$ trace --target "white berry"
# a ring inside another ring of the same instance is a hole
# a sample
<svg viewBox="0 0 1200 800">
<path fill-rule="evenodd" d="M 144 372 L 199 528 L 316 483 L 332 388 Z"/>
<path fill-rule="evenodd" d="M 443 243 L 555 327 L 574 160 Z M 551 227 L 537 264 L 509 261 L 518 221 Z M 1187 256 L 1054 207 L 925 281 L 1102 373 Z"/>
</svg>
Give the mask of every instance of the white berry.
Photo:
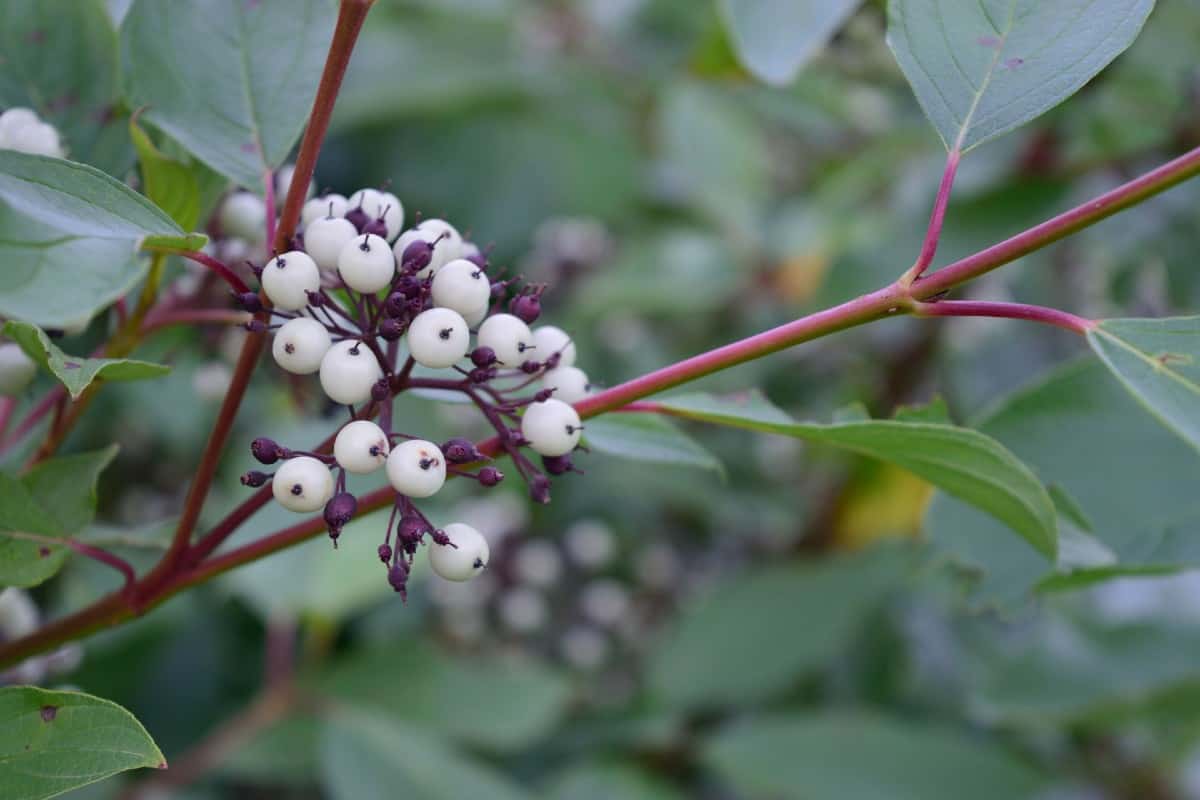
<svg viewBox="0 0 1200 800">
<path fill-rule="evenodd" d="M 476 529 L 463 523 L 451 523 L 442 530 L 452 544 L 446 545 L 432 544 L 430 552 L 430 564 L 435 573 L 444 579 L 459 582 L 467 581 L 479 574 L 487 566 L 490 556 L 490 549 L 486 538 Z"/>
<path fill-rule="evenodd" d="M 364 402 L 370 398 L 372 387 L 383 375 L 375 354 L 362 342 L 355 340 L 345 340 L 332 345 L 322 360 L 320 367 L 320 382 L 325 393 L 336 403 L 353 406 Z"/>
<path fill-rule="evenodd" d="M 347 199 L 343 195 L 333 193 L 308 200 L 302 208 L 302 228 L 306 229 L 313 220 L 329 216 L 338 217 L 343 217 L 349 208 Z"/>
<path fill-rule="evenodd" d="M 413 439 L 402 442 L 393 449 L 387 459 L 386 470 L 389 483 L 399 493 L 411 498 L 423 498 L 431 496 L 441 489 L 446 479 L 446 465 L 444 456 L 438 446 L 429 441 Z"/>
<path fill-rule="evenodd" d="M 395 261 L 391 249 L 383 238 L 372 234 L 366 234 L 356 237 L 344 245 L 337 259 L 337 269 L 342 279 L 349 288 L 369 295 L 377 292 L 390 284 L 395 273 Z"/>
<path fill-rule="evenodd" d="M 26 388 L 33 379 L 37 371 L 37 363 L 24 352 L 19 345 L 10 342 L 0 344 L 0 396 L 17 396 Z"/>
<path fill-rule="evenodd" d="M 542 384 L 545 389 L 553 390 L 553 398 L 569 404 L 573 404 L 585 398 L 588 394 L 589 382 L 586 373 L 577 367 L 569 366 L 560 366 L 545 372 L 542 378 Z"/>
<path fill-rule="evenodd" d="M 434 274 L 445 264 L 452 260 L 455 256 L 452 247 L 446 239 L 438 240 L 438 234 L 432 230 L 412 229 L 403 233 L 394 243 L 393 250 L 397 265 L 402 267 L 404 254 L 408 247 L 415 242 L 423 241 L 433 246 L 429 263 L 416 273 L 416 277 L 424 279 Z"/>
<path fill-rule="evenodd" d="M 275 179 L 275 200 L 278 207 L 282 207 L 289 192 L 296 168 L 294 164 L 288 164 L 281 167 L 276 174 Z M 315 185 L 311 179 L 305 193 L 306 198 L 311 198 L 315 193 Z"/>
<path fill-rule="evenodd" d="M 521 433 L 533 450 L 541 455 L 551 457 L 561 456 L 571 452 L 579 443 L 582 433 L 582 425 L 579 415 L 572 406 L 560 400 L 552 398 L 541 402 L 533 403 L 526 410 L 521 421 Z"/>
<path fill-rule="evenodd" d="M 358 231 L 350 221 L 340 217 L 323 216 L 311 221 L 304 229 L 304 242 L 305 250 L 321 270 L 332 271 L 337 268 L 339 256 L 346 245 L 358 235 Z"/>
<path fill-rule="evenodd" d="M 334 445 L 334 456 L 338 464 L 348 472 L 358 474 L 369 474 L 385 464 L 390 450 L 388 439 L 381 428 L 373 422 L 365 420 L 358 420 L 349 423 L 338 433 Z"/>
<path fill-rule="evenodd" d="M 239 237 L 254 242 L 265 240 L 266 206 L 264 200 L 256 194 L 246 191 L 237 191 L 227 197 L 221 205 L 219 216 L 220 229 L 224 235 Z"/>
<path fill-rule="evenodd" d="M 275 334 L 272 346 L 272 355 L 279 366 L 290 373 L 305 375 L 317 372 L 320 368 L 324 357 L 331 346 L 330 336 L 325 327 L 315 320 L 307 317 L 298 317 L 283 324 Z"/>
<path fill-rule="evenodd" d="M 319 460 L 310 456 L 299 456 L 284 461 L 277 470 L 272 481 L 272 491 L 276 500 L 288 510 L 301 513 L 313 512 L 323 507 L 332 496 L 334 489 L 334 482 L 329 469 Z"/>
<path fill-rule="evenodd" d="M 432 218 L 423 221 L 417 225 L 416 229 L 427 234 L 432 234 L 434 238 L 441 237 L 440 246 L 444 246 L 448 252 L 446 261 L 461 257 L 463 250 L 463 238 L 456 228 L 447 221 L 436 218 Z"/>
<path fill-rule="evenodd" d="M 464 259 L 456 259 L 446 264 L 435 273 L 431 285 L 432 300 L 434 305 L 451 309 L 465 316 L 475 316 L 482 310 L 486 311 L 490 302 L 491 288 L 488 276 L 475 264 Z"/>
<path fill-rule="evenodd" d="M 317 265 L 309 255 L 300 251 L 288 251 L 270 260 L 263 269 L 261 277 L 262 286 L 268 297 L 276 308 L 287 311 L 299 310 L 308 304 L 307 292 L 317 292 L 320 288 L 320 275 Z"/>
<path fill-rule="evenodd" d="M 6 136 L 14 131 L 32 124 L 40 123 L 40 119 L 34 110 L 24 107 L 12 107 L 0 114 L 0 137 Z"/>
<path fill-rule="evenodd" d="M 533 336 L 528 326 L 520 319 L 510 314 L 495 314 L 483 321 L 479 328 L 477 337 L 479 346 L 489 347 L 493 350 L 500 364 L 511 368 L 519 367 L 524 361 L 536 358 L 541 358 L 537 352 L 533 350 Z"/>
<path fill-rule="evenodd" d="M 454 365 L 465 356 L 470 348 L 470 335 L 467 321 L 458 313 L 448 308 L 432 308 L 421 313 L 412 320 L 406 336 L 409 351 L 414 360 L 423 366 L 438 369 L 447 368 Z"/>
<path fill-rule="evenodd" d="M 559 353 L 560 357 L 557 366 L 562 367 L 573 366 L 576 360 L 576 349 L 568 333 L 557 327 L 550 325 L 543 325 L 533 330 L 533 341 L 536 357 L 541 361 L 546 361 L 555 353 Z"/>
<path fill-rule="evenodd" d="M 39 121 L 34 121 L 27 124 L 10 126 L 9 130 L 0 135 L 0 149 L 9 149 L 30 154 L 61 158 L 65 155 L 57 129 L 51 124 Z"/>
</svg>

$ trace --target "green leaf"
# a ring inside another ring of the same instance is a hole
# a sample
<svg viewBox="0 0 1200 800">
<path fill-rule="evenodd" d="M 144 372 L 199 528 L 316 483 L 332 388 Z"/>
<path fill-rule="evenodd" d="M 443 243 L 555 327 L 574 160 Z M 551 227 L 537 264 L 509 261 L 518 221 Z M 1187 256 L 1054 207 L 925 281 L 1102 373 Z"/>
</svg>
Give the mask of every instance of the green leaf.
<svg viewBox="0 0 1200 800">
<path fill-rule="evenodd" d="M 548 800 L 680 800 L 682 794 L 669 784 L 650 773 L 632 764 L 598 764 L 585 762 L 572 767 L 554 778 L 544 796 Z"/>
<path fill-rule="evenodd" d="M 1200 543 L 1194 533 L 1200 526 L 1200 505 L 1194 491 L 1195 475 L 1200 474 L 1200 454 L 1144 412 L 1095 359 L 1086 359 L 1055 371 L 1007 397 L 975 423 L 980 431 L 1002 442 L 1057 490 L 1063 535 L 1056 575 L 1043 559 L 1019 541 L 1004 536 L 998 523 L 955 499 L 939 494 L 931 504 L 925 523 L 934 544 L 951 560 L 977 575 L 976 596 L 981 603 L 1006 606 L 1024 601 L 1041 581 L 1046 589 L 1074 588 L 1119 575 L 1155 573 L 1200 566 Z M 1078 528 L 1080 537 L 1089 535 L 1082 522 L 1091 528 L 1092 541 L 1078 538 L 1069 529 Z M 1092 555 L 1080 560 L 1080 546 L 1086 546 Z M 1063 504 L 1063 493 L 1072 500 Z"/>
<path fill-rule="evenodd" d="M 636 414 L 609 414 L 604 416 L 588 420 L 585 426 L 585 444 L 597 452 L 638 461 L 669 465 L 695 467 L 712 470 L 724 475 L 724 468 L 717 458 L 670 422 L 655 416 Z"/>
<path fill-rule="evenodd" d="M 64 328 L 87 323 L 95 314 L 129 292 L 144 276 L 149 263 L 136 257 L 132 240 L 76 236 L 52 228 L 0 204 L 0 262 L 5 266 L 0 271 L 0 316 L 27 321 L 45 328 Z"/>
<path fill-rule="evenodd" d="M 567 683 L 560 675 L 533 661 L 514 663 L 477 657 L 466 659 L 452 658 L 417 640 L 362 651 L 344 660 L 319 682 L 323 692 L 352 705 L 387 712 L 390 716 L 467 744 L 504 752 L 522 749 L 548 734 L 564 714 L 571 695 Z M 375 680 L 375 676 L 392 673 L 407 676 L 403 684 Z"/>
<path fill-rule="evenodd" d="M 785 690 L 802 675 L 826 665 L 845 650 L 883 598 L 901 584 L 908 570 L 907 550 L 886 548 L 855 557 L 843 557 L 819 563 L 790 564 L 768 568 L 724 581 L 682 612 L 675 627 L 651 660 L 649 683 L 656 699 L 671 707 L 709 707 L 758 701 Z"/>
<path fill-rule="evenodd" d="M 139 125 L 135 115 L 129 122 L 130 134 L 139 159 L 146 196 L 165 212 L 185 230 L 192 229 L 197 224 L 199 216 L 200 193 L 195 174 L 186 165 L 163 154 Z"/>
<path fill-rule="evenodd" d="M 284 162 L 300 134 L 310 112 L 333 29 L 335 4 L 329 0 L 295 0 L 285 3 L 249 3 L 242 0 L 205 0 L 180 4 L 149 0 L 136 0 L 121 25 L 122 66 L 127 96 L 133 107 L 148 107 L 142 117 L 218 172 L 244 186 L 261 192 L 264 174 Z"/>
<path fill-rule="evenodd" d="M 71 159 L 92 164 L 113 175 L 121 175 L 130 165 L 132 155 L 125 132 L 117 74 L 118 58 L 116 33 L 101 0 L 6 0 L 0 20 L 0 107 L 28 106 L 58 129 Z"/>
<path fill-rule="evenodd" d="M 946 424 L 892 420 L 847 421 L 826 425 L 796 422 L 756 392 L 731 398 L 719 398 L 708 395 L 689 395 L 656 401 L 668 413 L 682 417 L 820 442 L 897 465 L 1004 522 L 1046 557 L 1053 558 L 1056 551 L 1056 522 L 1052 500 L 1034 473 L 999 443 L 979 432 Z"/>
<path fill-rule="evenodd" d="M 975 800 L 1007 800 L 1031 797 L 1047 783 L 1044 777 L 998 746 L 958 730 L 890 719 L 882 716 L 842 712 L 817 715 L 799 714 L 762 716 L 723 728 L 705 744 L 702 761 L 746 796 L 824 800 L 958 800 L 967 796 Z"/>
<path fill-rule="evenodd" d="M 127 239 L 132 243 L 148 236 L 162 237 L 170 242 L 185 233 L 173 220 L 146 198 L 110 176 L 85 164 L 4 150 L 0 150 L 0 197 L 16 210 L 71 235 L 111 239 Z"/>
<path fill-rule="evenodd" d="M 58 572 L 70 551 L 66 547 L 7 536 L 4 531 L 58 538 L 79 534 L 92 522 L 97 501 L 96 489 L 100 473 L 111 463 L 118 450 L 115 444 L 103 450 L 51 459 L 38 465 L 21 479 L 0 473 L 0 586 L 28 587 L 40 584 Z"/>
<path fill-rule="evenodd" d="M 765 83 L 783 85 L 794 79 L 800 70 L 829 40 L 860 4 L 861 0 L 720 0 L 720 8 L 739 59 L 748 70 Z"/>
<path fill-rule="evenodd" d="M 888 42 L 923 108 L 949 150 L 966 150 L 1034 119 L 1074 94 L 1134 41 L 1154 6 L 1154 0 L 981 0 L 889 0 Z"/>
<path fill-rule="evenodd" d="M 1102 321 L 1087 333 L 1088 340 L 1096 354 L 1130 392 L 1160 421 L 1196 448 L 1200 449 L 1200 316 L 1162 319 L 1114 319 Z"/>
<path fill-rule="evenodd" d="M 165 759 L 143 726 L 126 710 L 110 701 L 74 691 L 50 691 L 33 687 L 0 688 L 0 784 L 9 800 L 41 800 L 96 782 L 123 771 L 144 767 L 166 768 Z"/>
<path fill-rule="evenodd" d="M 320 758 L 324 789 L 333 800 L 394 800 L 401 797 L 425 800 L 462 800 L 466 798 L 487 798 L 491 800 L 528 800 L 530 795 L 490 768 L 476 762 L 422 730 L 375 715 L 340 712 L 331 718 L 322 732 Z"/>
<path fill-rule="evenodd" d="M 170 372 L 170 367 L 131 359 L 84 358 L 67 355 L 38 327 L 24 322 L 8 321 L 0 331 L 4 336 L 18 343 L 27 354 L 47 369 L 62 382 L 73 399 L 77 399 L 94 380 L 138 380 L 160 377 Z"/>
</svg>

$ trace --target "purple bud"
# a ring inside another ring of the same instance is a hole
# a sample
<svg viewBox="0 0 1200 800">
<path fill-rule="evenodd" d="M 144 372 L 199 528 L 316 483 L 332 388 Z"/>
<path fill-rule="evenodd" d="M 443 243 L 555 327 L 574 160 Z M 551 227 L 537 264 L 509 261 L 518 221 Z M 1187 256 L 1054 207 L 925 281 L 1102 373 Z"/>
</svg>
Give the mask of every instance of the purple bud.
<svg viewBox="0 0 1200 800">
<path fill-rule="evenodd" d="M 357 230 L 361 233 L 369 221 L 369 217 L 360 205 L 347 211 L 344 216 L 349 222 L 354 225 Z"/>
<path fill-rule="evenodd" d="M 263 486 L 272 477 L 269 474 L 259 471 L 252 470 L 242 475 L 240 479 L 242 484 L 248 487 L 257 488 Z"/>
<path fill-rule="evenodd" d="M 401 518 L 397 530 L 397 534 L 400 540 L 407 542 L 417 542 L 430 530 L 428 525 L 425 520 L 420 517 L 413 515 L 409 515 Z"/>
<path fill-rule="evenodd" d="M 477 368 L 470 371 L 469 378 L 473 383 L 480 384 L 485 383 L 496 376 L 496 370 L 493 368 Z"/>
<path fill-rule="evenodd" d="M 392 548 L 386 543 L 379 545 L 377 552 L 378 556 L 382 563 L 386 564 L 391 560 L 393 553 Z"/>
<path fill-rule="evenodd" d="M 252 320 L 245 323 L 243 327 L 248 331 L 252 333 L 262 333 L 268 330 L 267 324 L 259 320 Z"/>
<path fill-rule="evenodd" d="M 401 560 L 393 564 L 388 571 L 387 580 L 391 587 L 406 600 L 406 585 L 408 574 L 408 566 Z"/>
<path fill-rule="evenodd" d="M 418 240 L 409 244 L 404 250 L 401 261 L 401 267 L 404 271 L 417 272 L 428 266 L 432 259 L 433 251 L 433 246 L 423 240 Z"/>
<path fill-rule="evenodd" d="M 486 346 L 482 346 L 474 349 L 470 354 L 471 361 L 478 367 L 483 368 L 489 367 L 497 362 L 497 356 L 492 348 Z"/>
<path fill-rule="evenodd" d="M 275 463 L 282 457 L 285 451 L 274 440 L 264 437 L 260 437 L 253 440 L 250 447 L 252 454 L 256 460 L 263 464 L 267 465 Z"/>
<path fill-rule="evenodd" d="M 540 301 L 536 292 L 532 293 L 522 294 L 513 299 L 510 303 L 510 310 L 512 314 L 528 324 L 531 324 L 537 320 L 540 315 L 541 311 Z"/>
<path fill-rule="evenodd" d="M 553 475 L 561 475 L 573 470 L 573 464 L 569 455 L 563 455 L 561 456 L 542 456 L 542 463 L 547 472 Z"/>
<path fill-rule="evenodd" d="M 407 298 L 405 294 L 399 291 L 390 293 L 384 302 L 384 313 L 390 317 L 399 317 L 403 315 L 407 306 Z"/>
<path fill-rule="evenodd" d="M 342 527 L 352 519 L 357 509 L 357 500 L 353 494 L 346 492 L 341 492 L 333 496 L 327 503 L 324 509 L 324 519 L 329 529 L 331 536 L 335 536 L 341 531 Z"/>
<path fill-rule="evenodd" d="M 360 233 L 365 234 L 370 234 L 378 236 L 385 239 L 387 235 L 387 225 L 383 218 L 376 218 L 365 223 L 360 229 Z"/>
<path fill-rule="evenodd" d="M 235 294 L 236 299 L 243 309 L 252 313 L 256 313 L 262 309 L 262 303 L 260 297 L 256 292 L 249 291 L 247 292 Z"/>
<path fill-rule="evenodd" d="M 478 450 L 472 441 L 462 438 L 453 438 L 441 445 L 441 449 L 447 461 L 456 464 L 462 464 L 480 460 L 485 457 Z"/>
<path fill-rule="evenodd" d="M 386 341 L 391 342 L 396 341 L 402 336 L 406 326 L 401 320 L 394 317 L 387 317 L 379 325 L 379 336 Z"/>
<path fill-rule="evenodd" d="M 481 469 L 478 474 L 478 478 L 481 485 L 487 487 L 491 487 L 500 483 L 504 477 L 503 473 L 499 470 L 493 467 L 488 466 Z"/>
<path fill-rule="evenodd" d="M 551 485 L 551 481 L 545 475 L 537 474 L 529 481 L 529 493 L 532 500 L 537 503 L 542 504 L 548 504 L 551 499 L 550 493 Z"/>
<path fill-rule="evenodd" d="M 457 549 L 457 545 L 454 544 L 445 533 L 445 532 L 439 529 L 429 531 L 430 537 L 435 544 L 442 546 L 450 546 Z"/>
<path fill-rule="evenodd" d="M 424 282 L 412 275 L 402 275 L 394 281 L 397 291 L 405 297 L 410 298 L 416 298 L 420 296 L 424 289 Z"/>
<path fill-rule="evenodd" d="M 474 264 L 483 270 L 487 269 L 489 265 L 487 257 L 483 253 L 481 250 L 465 257 L 466 260 Z"/>
<path fill-rule="evenodd" d="M 541 363 L 535 360 L 528 360 L 523 362 L 520 366 L 521 371 L 526 374 L 533 375 L 540 371 L 542 367 Z"/>
<path fill-rule="evenodd" d="M 386 375 L 375 382 L 372 387 L 371 392 L 372 399 L 378 402 L 383 402 L 387 400 L 390 395 L 391 390 L 389 378 Z"/>
<path fill-rule="evenodd" d="M 535 395 L 533 400 L 536 402 L 544 402 L 552 397 L 555 389 L 547 388 L 539 390 Z"/>
</svg>

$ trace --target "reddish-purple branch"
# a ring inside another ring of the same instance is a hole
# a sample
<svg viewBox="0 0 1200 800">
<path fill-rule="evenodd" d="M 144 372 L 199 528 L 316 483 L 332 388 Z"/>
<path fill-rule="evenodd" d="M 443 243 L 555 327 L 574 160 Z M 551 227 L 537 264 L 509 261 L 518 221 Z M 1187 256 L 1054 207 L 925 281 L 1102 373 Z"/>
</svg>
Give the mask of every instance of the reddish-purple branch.
<svg viewBox="0 0 1200 800">
<path fill-rule="evenodd" d="M 924 241 L 917 260 L 901 280 L 906 283 L 910 283 L 920 277 L 932 263 L 939 243 L 950 196 L 961 157 L 959 149 L 954 149 L 949 152 L 943 174 L 935 200 Z"/>
<path fill-rule="evenodd" d="M 202 252 L 175 248 L 159 247 L 146 247 L 146 251 L 180 256 L 206 267 L 220 277 L 236 292 L 240 294 L 249 293 L 250 289 L 243 280 L 226 265 L 222 262 Z"/>
<path fill-rule="evenodd" d="M 962 300 L 941 300 L 936 302 L 916 302 L 912 308 L 914 314 L 921 317 L 989 317 L 1025 320 L 1039 322 L 1066 329 L 1082 335 L 1095 326 L 1095 322 L 1062 310 L 1029 304 Z"/>
</svg>

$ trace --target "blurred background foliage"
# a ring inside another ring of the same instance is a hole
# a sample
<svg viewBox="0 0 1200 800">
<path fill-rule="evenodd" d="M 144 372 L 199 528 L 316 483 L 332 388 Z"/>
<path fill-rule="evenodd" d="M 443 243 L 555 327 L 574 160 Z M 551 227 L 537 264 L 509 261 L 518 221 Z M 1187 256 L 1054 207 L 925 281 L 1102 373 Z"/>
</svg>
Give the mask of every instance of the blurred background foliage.
<svg viewBox="0 0 1200 800">
<path fill-rule="evenodd" d="M 1003 527 L 897 469 L 784 439 L 688 425 L 698 449 L 662 454 L 663 465 L 594 454 L 581 460 L 586 474 L 558 482 L 553 505 L 535 508 L 514 484 L 484 494 L 456 484 L 430 507 L 433 520 L 472 520 L 493 537 L 493 563 L 484 579 L 453 587 L 420 570 L 407 605 L 392 595 L 373 553 L 384 520 L 373 514 L 349 526 L 336 553 L 323 537 L 202 586 L 131 625 L 91 638 L 51 679 L 118 701 L 144 722 L 188 786 L 170 789 L 187 798 L 540 798 L 558 800 L 712 798 L 1200 798 L 1200 580 L 1164 566 L 1200 561 L 1199 456 L 1142 413 L 1069 334 L 1001 320 L 892 320 L 796 349 L 705 379 L 699 388 L 724 392 L 756 386 L 800 419 L 827 420 L 838 407 L 861 401 L 877 416 L 941 395 L 955 418 L 1000 439 L 1057 490 L 1066 567 L 1095 566 L 1085 582 L 1057 572 Z M 740 65 L 716 4 L 694 0 L 379 0 L 357 50 L 316 180 L 337 192 L 388 182 L 410 210 L 452 219 L 514 271 L 551 284 L 545 318 L 573 332 L 591 379 L 606 386 L 893 280 L 917 252 L 944 155 L 884 43 L 884 3 L 865 1 L 792 83 L 777 89 L 759 83 Z M 965 159 L 937 263 L 972 253 L 1200 142 L 1200 2 L 1161 0 L 1141 38 L 1116 63 L 1063 107 Z M 177 330 L 143 349 L 177 366 L 165 381 L 109 386 L 70 444 L 76 450 L 118 441 L 123 450 L 101 482 L 102 514 L 88 535 L 149 564 L 166 537 L 221 394 L 236 336 Z M 1032 300 L 1087 315 L 1166 315 L 1197 306 L 1198 186 L 1189 184 L 971 285 L 972 298 Z M 320 441 L 332 428 L 313 395 L 261 369 L 232 441 L 267 434 L 288 442 Z M 78 606 L 113 586 L 112 576 L 79 558 L 35 596 L 47 615 Z M 457 408 L 413 398 L 401 403 L 403 426 L 433 438 L 478 432 Z M 246 495 L 236 478 L 251 462 L 241 443 L 230 452 L 205 518 L 213 521 Z M 122 175 L 133 157 L 102 129 L 72 147 Z M 237 535 L 246 542 L 292 521 L 270 507 Z M 264 682 L 264 664 L 295 673 L 295 686 Z M 114 797 L 118 780 L 70 796 Z M 1103 580 L 1116 558 L 1137 575 Z"/>
</svg>

